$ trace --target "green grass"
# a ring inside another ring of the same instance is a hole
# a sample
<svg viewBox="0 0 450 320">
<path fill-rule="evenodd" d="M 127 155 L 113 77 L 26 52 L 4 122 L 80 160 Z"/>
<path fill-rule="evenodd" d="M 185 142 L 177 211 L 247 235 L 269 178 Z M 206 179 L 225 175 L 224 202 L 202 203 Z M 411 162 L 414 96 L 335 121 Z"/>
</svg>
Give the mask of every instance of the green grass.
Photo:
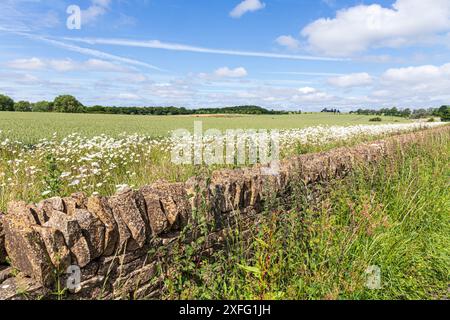
<svg viewBox="0 0 450 320">
<path fill-rule="evenodd" d="M 252 129 L 278 129 L 301 128 L 320 125 L 337 125 L 342 126 L 374 123 L 369 121 L 371 117 L 345 114 L 338 115 L 318 113 L 297 115 L 279 115 L 269 116 L 265 115 L 253 116 L 246 115 L 210 116 L 206 117 L 198 116 L 138 116 L 116 115 L 75 114 L 41 113 L 0 112 L 0 129 L 7 138 L 27 143 L 33 143 L 43 138 L 50 138 L 55 132 L 61 139 L 72 133 L 79 133 L 88 137 L 104 134 L 114 137 L 123 132 L 130 134 L 135 133 L 153 136 L 160 136 L 167 135 L 170 130 L 182 128 L 192 130 L 194 121 L 202 121 L 204 128 L 231 129 L 245 128 Z M 408 122 L 408 120 L 396 117 L 383 117 L 383 123 Z"/>
<path fill-rule="evenodd" d="M 315 188 L 299 184 L 293 186 L 291 210 L 287 210 L 272 201 L 261 222 L 252 228 L 245 238 L 241 228 L 235 228 L 225 247 L 215 251 L 210 259 L 199 257 L 194 253 L 206 240 L 202 238 L 186 248 L 179 247 L 173 262 L 162 262 L 166 266 L 171 265 L 166 283 L 166 299 L 401 299 L 448 299 L 448 286 L 450 282 L 450 196 L 449 189 L 450 167 L 450 132 L 446 131 L 407 148 L 398 145 L 398 153 L 375 165 L 364 164 L 345 178 Z M 375 290 L 366 287 L 366 271 L 369 266 L 378 266 L 381 271 L 381 288 Z"/>
</svg>

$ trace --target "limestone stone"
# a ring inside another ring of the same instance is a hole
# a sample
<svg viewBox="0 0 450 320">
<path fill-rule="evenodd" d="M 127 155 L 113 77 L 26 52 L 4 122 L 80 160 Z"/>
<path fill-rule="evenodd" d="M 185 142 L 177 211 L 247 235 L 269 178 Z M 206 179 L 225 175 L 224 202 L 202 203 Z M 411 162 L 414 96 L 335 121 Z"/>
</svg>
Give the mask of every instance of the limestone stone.
<svg viewBox="0 0 450 320">
<path fill-rule="evenodd" d="M 0 214 L 0 265 L 6 263 L 6 259 L 7 255 L 6 256 L 5 239 L 5 235 L 3 226 L 3 222 L 2 222 L 4 215 L 1 211 Z"/>
<path fill-rule="evenodd" d="M 37 225 L 31 224 L 26 215 L 22 215 L 19 210 L 18 213 L 8 213 L 3 219 L 5 234 L 5 244 L 7 253 L 12 266 L 16 268 L 26 275 L 32 278 L 42 285 L 49 286 L 54 282 L 53 273 L 54 267 L 45 246 L 45 243 L 40 234 L 32 227 Z"/>
<path fill-rule="evenodd" d="M 147 215 L 145 211 L 145 205 L 144 200 L 141 194 L 129 188 L 124 190 L 109 198 L 109 203 L 119 228 L 119 236 L 120 248 L 126 244 L 127 244 L 127 250 L 133 250 L 137 248 L 142 248 L 150 237 L 150 228 Z M 135 243 L 131 242 L 126 242 L 132 239 Z"/>
<path fill-rule="evenodd" d="M 151 263 L 136 270 L 119 278 L 115 281 L 113 285 L 113 289 L 114 295 L 120 297 L 126 296 L 132 293 L 138 289 L 142 286 L 148 284 L 152 280 L 155 275 L 157 270 L 155 263 Z"/>
<path fill-rule="evenodd" d="M 149 186 L 144 188 L 145 194 L 152 194 L 152 197 L 159 196 L 160 206 L 165 216 L 168 226 L 167 225 L 168 230 L 181 229 L 188 221 L 192 211 L 185 185 L 184 183 L 170 183 L 163 181 L 159 181 Z M 160 211 L 159 213 L 160 217 L 162 217 Z"/>
<path fill-rule="evenodd" d="M 35 281 L 29 278 L 20 275 L 18 276 L 9 278 L 0 284 L 0 300 L 29 300 L 38 299 L 44 297 L 48 295 L 50 290 L 44 287 Z"/>
<path fill-rule="evenodd" d="M 62 232 L 64 236 L 67 245 L 72 255 L 72 262 L 77 264 L 79 267 L 83 267 L 87 265 L 91 260 L 91 254 L 88 242 L 87 241 L 83 234 L 83 231 L 81 227 L 76 218 L 69 216 L 62 212 L 57 211 L 53 211 L 49 220 L 43 225 L 47 227 L 52 227 Z"/>
<path fill-rule="evenodd" d="M 87 198 L 86 194 L 82 192 L 72 194 L 70 197 L 66 197 L 62 199 L 64 204 L 65 211 L 68 215 L 72 215 L 74 214 L 76 209 L 86 209 L 87 207 Z"/>
<path fill-rule="evenodd" d="M 64 203 L 61 197 L 54 197 L 40 201 L 37 205 L 37 208 L 43 212 L 46 216 L 50 217 L 51 213 L 54 211 L 65 212 L 65 208 Z"/>
<path fill-rule="evenodd" d="M 12 267 L 4 266 L 0 266 L 0 284 L 6 280 L 7 279 L 12 277 L 13 275 L 13 269 Z"/>
<path fill-rule="evenodd" d="M 66 244 L 64 236 L 62 232 L 54 228 L 50 227 L 36 226 L 32 226 L 33 230 L 37 231 L 40 235 L 45 245 L 48 254 L 51 260 L 53 265 L 59 272 L 64 272 L 71 263 L 71 257 L 70 252 Z"/>
<path fill-rule="evenodd" d="M 96 216 L 102 222 L 105 227 L 105 243 L 103 251 L 103 255 L 108 256 L 114 254 L 119 237 L 118 227 L 111 209 L 109 206 L 107 198 L 98 196 L 91 196 L 87 201 L 87 210 Z"/>
<path fill-rule="evenodd" d="M 18 218 L 25 223 L 25 222 L 31 225 L 32 224 L 39 224 L 39 219 L 35 213 L 34 211 L 30 210 L 29 206 L 23 201 L 13 201 L 8 204 L 8 206 L 7 211 L 8 215 L 14 216 Z"/>
<path fill-rule="evenodd" d="M 72 217 L 76 219 L 82 230 L 82 234 L 87 241 L 89 246 L 90 252 L 90 259 L 92 260 L 102 255 L 104 250 L 105 238 L 105 227 L 101 221 L 94 215 L 88 211 L 84 209 L 75 209 Z"/>
<path fill-rule="evenodd" d="M 145 202 L 150 225 L 153 235 L 156 236 L 168 230 L 170 225 L 168 219 L 165 214 L 163 209 L 163 205 L 160 200 L 160 198 L 154 191 L 150 186 L 145 186 L 140 190 L 143 195 Z"/>
</svg>

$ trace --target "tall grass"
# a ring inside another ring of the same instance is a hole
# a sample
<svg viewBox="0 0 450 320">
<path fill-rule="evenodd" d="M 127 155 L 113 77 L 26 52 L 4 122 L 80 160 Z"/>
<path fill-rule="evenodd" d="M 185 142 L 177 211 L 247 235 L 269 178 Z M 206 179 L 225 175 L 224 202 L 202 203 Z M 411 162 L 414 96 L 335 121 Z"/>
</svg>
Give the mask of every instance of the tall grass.
<svg viewBox="0 0 450 320">
<path fill-rule="evenodd" d="M 363 164 L 344 179 L 332 181 L 320 186 L 307 186 L 299 184 L 293 186 L 291 210 L 287 210 L 275 201 L 270 201 L 258 224 L 253 224 L 249 230 L 240 225 L 232 230 L 225 246 L 214 250 L 209 257 L 200 257 L 194 252 L 206 242 L 204 236 L 188 247 L 179 246 L 165 282 L 165 298 L 198 299 L 441 299 L 447 297 L 450 278 L 450 206 L 449 179 L 450 135 L 448 131 L 442 134 L 430 136 L 409 147 L 397 146 L 397 152 L 375 165 Z M 376 266 L 381 272 L 381 288 L 371 289 L 366 285 L 369 266 Z"/>
</svg>

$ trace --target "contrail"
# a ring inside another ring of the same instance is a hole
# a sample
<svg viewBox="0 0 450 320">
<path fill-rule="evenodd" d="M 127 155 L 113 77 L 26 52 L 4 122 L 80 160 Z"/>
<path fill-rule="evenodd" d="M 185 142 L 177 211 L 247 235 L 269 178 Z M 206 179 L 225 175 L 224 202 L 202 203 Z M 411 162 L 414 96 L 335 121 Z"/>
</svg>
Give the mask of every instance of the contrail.
<svg viewBox="0 0 450 320">
<path fill-rule="evenodd" d="M 77 46 L 59 41 L 42 37 L 31 36 L 32 37 L 49 43 L 59 47 L 86 55 L 88 55 L 103 59 L 111 60 L 120 62 L 132 65 L 144 67 L 160 71 L 167 71 L 160 68 L 150 64 L 132 59 L 122 57 L 96 50 Z"/>
<path fill-rule="evenodd" d="M 64 40 L 79 42 L 93 45 L 97 44 L 136 47 L 168 50 L 175 51 L 180 51 L 202 53 L 218 54 L 225 55 L 257 57 L 281 59 L 300 60 L 333 61 L 344 61 L 349 59 L 334 58 L 314 56 L 295 55 L 260 52 L 244 51 L 234 50 L 216 49 L 173 43 L 168 43 L 157 40 L 135 40 L 104 38 L 89 38 L 63 37 Z"/>
<path fill-rule="evenodd" d="M 109 60 L 114 61 L 131 65 L 143 67 L 163 72 L 168 71 L 153 65 L 140 61 L 119 56 L 111 54 L 101 51 L 82 47 L 56 40 L 48 38 L 44 36 L 37 35 L 22 31 L 5 28 L 0 25 L 0 31 L 12 33 L 22 36 L 30 38 L 36 40 L 46 42 L 55 46 L 71 51 L 79 53 L 85 55 L 92 56 L 97 58 Z"/>
</svg>

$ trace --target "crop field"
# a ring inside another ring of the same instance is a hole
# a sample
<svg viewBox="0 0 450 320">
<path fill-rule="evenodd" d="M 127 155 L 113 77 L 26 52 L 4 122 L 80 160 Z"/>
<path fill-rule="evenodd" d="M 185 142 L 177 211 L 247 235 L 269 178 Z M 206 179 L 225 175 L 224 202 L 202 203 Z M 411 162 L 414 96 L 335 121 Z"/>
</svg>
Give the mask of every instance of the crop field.
<svg viewBox="0 0 450 320">
<path fill-rule="evenodd" d="M 80 190 L 90 194 L 109 195 L 124 186 L 138 187 L 162 179 L 172 182 L 183 181 L 201 172 L 210 172 L 225 165 L 200 166 L 196 165 L 177 165 L 172 162 L 170 149 L 185 142 L 172 140 L 169 134 L 171 130 L 182 128 L 193 130 L 194 121 L 202 121 L 203 129 L 214 128 L 221 130 L 232 128 L 250 129 L 251 128 L 280 129 L 281 156 L 286 157 L 292 155 L 324 150 L 334 147 L 353 144 L 388 135 L 428 127 L 440 125 L 440 123 L 427 123 L 421 124 L 384 118 L 386 122 L 393 120 L 390 124 L 375 125 L 369 121 L 370 117 L 351 115 L 332 115 L 314 114 L 283 116 L 198 116 L 194 117 L 182 116 L 165 117 L 23 113 L 0 113 L 0 209 L 5 210 L 8 202 L 12 200 L 37 201 L 46 197 L 67 195 Z"/>
<path fill-rule="evenodd" d="M 58 138 L 63 138 L 70 134 L 75 133 L 88 137 L 105 134 L 111 137 L 116 137 L 120 134 L 138 134 L 148 136 L 167 136 L 169 131 L 181 128 L 192 130 L 194 121 L 202 121 L 204 129 L 214 128 L 219 129 L 239 129 L 243 128 L 254 129 L 289 129 L 325 125 L 347 126 L 365 124 L 373 124 L 370 120 L 373 116 L 352 115 L 346 114 L 334 115 L 319 113 L 296 115 L 215 115 L 193 116 L 147 116 L 77 114 L 44 113 L 1 112 L 0 117 L 0 128 L 3 137 L 27 143 L 35 143 L 40 139 L 46 139 L 51 138 L 55 132 Z M 411 121 L 398 117 L 382 117 L 384 123 L 406 123 Z"/>
</svg>

